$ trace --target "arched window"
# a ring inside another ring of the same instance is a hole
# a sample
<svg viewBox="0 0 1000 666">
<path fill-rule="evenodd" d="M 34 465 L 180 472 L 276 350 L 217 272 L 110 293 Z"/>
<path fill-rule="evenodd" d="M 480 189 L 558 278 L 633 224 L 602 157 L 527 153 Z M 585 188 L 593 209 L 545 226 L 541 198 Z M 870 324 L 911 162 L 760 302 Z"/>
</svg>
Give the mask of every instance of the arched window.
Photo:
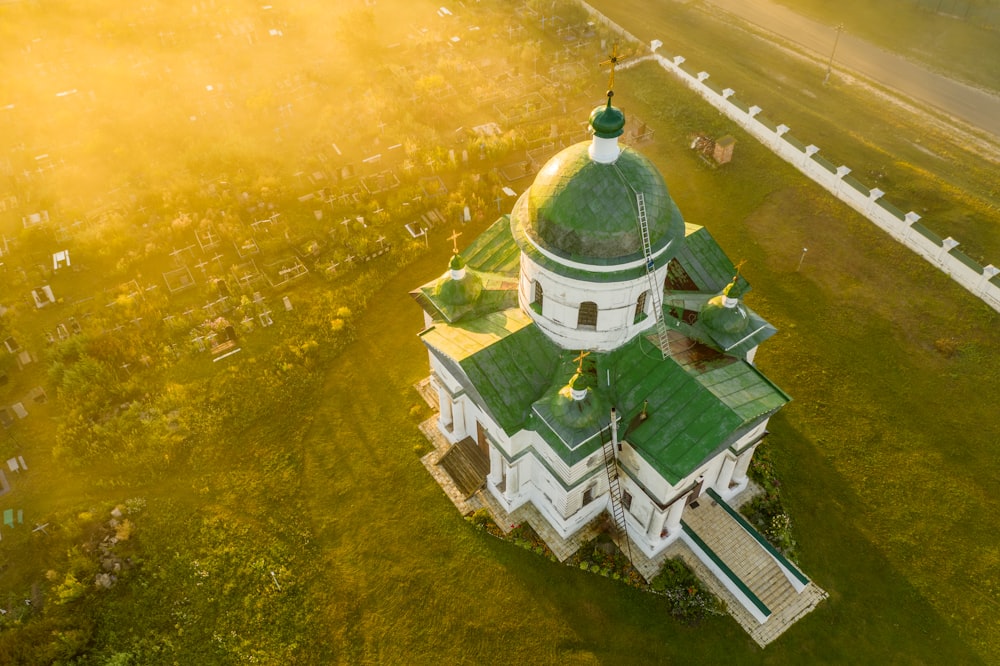
<svg viewBox="0 0 1000 666">
<path fill-rule="evenodd" d="M 579 307 L 577 328 L 587 328 L 592 329 L 596 328 L 598 310 L 596 302 L 582 302 Z"/>
<path fill-rule="evenodd" d="M 639 296 L 636 303 L 633 323 L 639 323 L 646 315 L 645 310 L 648 291 L 644 291 Z"/>
<path fill-rule="evenodd" d="M 541 313 L 542 311 L 544 295 L 542 285 L 538 281 L 534 281 L 533 286 L 534 291 L 532 304 L 537 312 Z"/>
</svg>

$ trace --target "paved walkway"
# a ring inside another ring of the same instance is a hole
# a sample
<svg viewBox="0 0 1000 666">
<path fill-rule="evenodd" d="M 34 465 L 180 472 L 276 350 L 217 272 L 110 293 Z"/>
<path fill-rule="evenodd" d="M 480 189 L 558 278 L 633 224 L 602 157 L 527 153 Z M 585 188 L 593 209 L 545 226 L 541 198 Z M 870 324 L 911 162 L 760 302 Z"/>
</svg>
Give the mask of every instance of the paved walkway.
<svg viewBox="0 0 1000 666">
<path fill-rule="evenodd" d="M 753 536 L 720 505 L 706 495 L 699 499 L 696 507 L 688 507 L 683 518 L 687 524 L 730 569 L 770 610 L 771 614 L 763 624 L 759 623 L 707 569 L 700 560 L 696 566 L 692 561 L 699 559 L 688 549 L 690 556 L 680 555 L 714 591 L 717 595 L 726 600 L 730 613 L 760 646 L 766 646 L 829 595 L 811 581 L 801 591 L 797 591 L 776 562 Z"/>
</svg>

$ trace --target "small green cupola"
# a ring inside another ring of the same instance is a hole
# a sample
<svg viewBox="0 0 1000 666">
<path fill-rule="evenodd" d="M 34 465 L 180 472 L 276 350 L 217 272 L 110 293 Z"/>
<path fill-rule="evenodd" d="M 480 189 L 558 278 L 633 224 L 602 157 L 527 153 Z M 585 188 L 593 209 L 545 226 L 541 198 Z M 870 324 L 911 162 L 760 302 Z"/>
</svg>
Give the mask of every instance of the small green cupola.
<svg viewBox="0 0 1000 666">
<path fill-rule="evenodd" d="M 738 272 L 734 279 L 723 288 L 719 294 L 710 299 L 702 309 L 700 314 L 699 319 L 709 330 L 717 333 L 738 334 L 746 330 L 750 322 L 749 316 L 740 299 L 746 291 L 744 284 L 740 282 Z"/>
<path fill-rule="evenodd" d="M 445 304 L 451 306 L 466 306 L 473 305 L 479 297 L 483 289 L 483 282 L 477 274 L 466 270 L 465 261 L 456 252 L 449 263 L 449 272 L 444 275 L 436 286 L 435 295 Z"/>
<path fill-rule="evenodd" d="M 607 105 L 595 107 L 590 116 L 590 124 L 594 131 L 594 135 L 600 138 L 607 139 L 614 139 L 624 134 L 625 118 L 624 112 L 612 105 L 613 91 L 609 90 L 607 93 Z"/>
<path fill-rule="evenodd" d="M 566 384 L 553 395 L 549 406 L 552 414 L 561 425 L 572 429 L 589 431 L 600 428 L 606 418 L 610 405 L 603 395 L 592 386 L 594 382 L 588 372 L 577 371 Z"/>
</svg>

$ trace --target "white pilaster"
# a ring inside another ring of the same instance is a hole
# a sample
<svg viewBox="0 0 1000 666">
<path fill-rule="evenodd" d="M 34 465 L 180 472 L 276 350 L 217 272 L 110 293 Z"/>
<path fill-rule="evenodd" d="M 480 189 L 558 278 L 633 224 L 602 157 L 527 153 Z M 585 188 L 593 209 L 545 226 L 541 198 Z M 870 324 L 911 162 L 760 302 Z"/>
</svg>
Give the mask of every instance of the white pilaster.
<svg viewBox="0 0 1000 666">
<path fill-rule="evenodd" d="M 489 481 L 495 487 L 501 483 L 503 476 L 503 466 L 505 462 L 495 446 L 491 444 L 489 447 L 489 454 L 490 464 Z"/>
<path fill-rule="evenodd" d="M 715 491 L 721 495 L 728 495 L 729 487 L 733 479 L 733 475 L 737 464 L 737 459 L 727 455 L 723 463 L 719 474 L 715 484 Z"/>
<path fill-rule="evenodd" d="M 439 424 L 442 429 L 450 429 L 453 417 L 451 396 L 443 386 L 438 385 L 437 389 L 438 393 L 439 409 Z"/>
<path fill-rule="evenodd" d="M 465 437 L 467 434 L 465 419 L 465 402 L 463 398 L 460 398 L 452 404 L 452 434 L 451 436 L 453 443 Z"/>
<path fill-rule="evenodd" d="M 738 457 L 732 477 L 732 481 L 738 484 L 743 484 L 747 479 L 747 471 L 753 455 L 756 449 L 756 445 L 755 445 L 743 453 Z"/>
<path fill-rule="evenodd" d="M 659 539 L 668 516 L 668 512 L 654 511 L 650 519 L 647 531 L 647 536 L 651 542 Z"/>
<path fill-rule="evenodd" d="M 666 516 L 665 527 L 668 533 L 673 533 L 680 528 L 681 519 L 686 503 L 686 496 L 675 501 L 669 508 Z"/>
</svg>

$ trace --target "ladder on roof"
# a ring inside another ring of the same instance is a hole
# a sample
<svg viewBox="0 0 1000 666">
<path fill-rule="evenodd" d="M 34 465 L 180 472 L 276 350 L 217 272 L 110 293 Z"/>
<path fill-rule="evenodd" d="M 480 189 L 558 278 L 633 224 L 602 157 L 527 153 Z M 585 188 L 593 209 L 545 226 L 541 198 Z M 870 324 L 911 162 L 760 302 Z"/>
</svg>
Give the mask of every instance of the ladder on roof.
<svg viewBox="0 0 1000 666">
<path fill-rule="evenodd" d="M 664 319 L 660 293 L 655 275 L 655 266 L 652 256 L 649 230 L 643 192 L 636 192 L 637 212 L 646 271 L 652 303 L 653 312 L 656 319 L 656 332 L 662 356 L 665 360 L 670 354 L 669 336 Z"/>
<path fill-rule="evenodd" d="M 618 478 L 618 470 L 614 439 L 610 434 L 611 427 L 607 430 L 609 436 L 605 437 L 605 430 L 601 430 L 602 448 L 609 486 L 610 506 L 610 511 L 616 526 L 620 541 L 624 546 L 619 545 L 619 549 L 628 556 L 630 565 L 633 561 L 621 495 L 621 489 Z"/>
</svg>

